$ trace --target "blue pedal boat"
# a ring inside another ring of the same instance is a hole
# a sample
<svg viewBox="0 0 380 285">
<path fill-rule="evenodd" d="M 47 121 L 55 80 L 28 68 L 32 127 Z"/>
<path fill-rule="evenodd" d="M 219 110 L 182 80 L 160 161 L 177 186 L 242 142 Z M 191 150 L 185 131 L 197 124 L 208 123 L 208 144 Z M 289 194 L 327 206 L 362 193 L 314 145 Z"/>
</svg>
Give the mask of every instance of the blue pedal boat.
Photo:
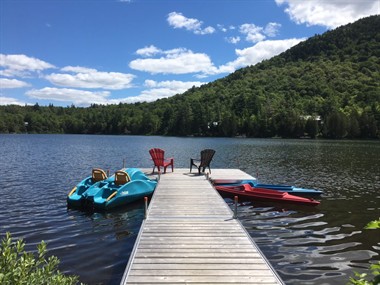
<svg viewBox="0 0 380 285">
<path fill-rule="evenodd" d="M 84 179 L 73 188 L 70 192 L 67 197 L 67 203 L 68 207 L 78 208 L 82 207 L 83 204 L 85 199 L 84 193 L 91 187 L 95 185 L 99 187 L 101 187 L 112 181 L 114 178 L 113 176 L 108 178 L 106 172 L 99 168 L 93 168 L 92 171 L 92 175 Z"/>
<path fill-rule="evenodd" d="M 82 198 L 79 206 L 82 208 L 101 211 L 110 209 L 127 204 L 151 195 L 155 189 L 157 181 L 149 179 L 142 171 L 136 168 L 129 168 L 116 171 L 114 175 L 109 178 L 99 181 L 90 186 L 87 190 L 81 193 Z M 68 205 L 73 204 L 69 201 L 73 195 L 74 197 L 75 192 L 70 196 L 68 196 Z"/>
<path fill-rule="evenodd" d="M 255 179 L 253 180 L 243 180 L 236 183 L 222 183 L 220 180 L 219 183 L 215 183 L 215 185 L 220 186 L 237 186 L 245 184 L 249 184 L 252 188 L 258 188 L 263 189 L 274 190 L 284 192 L 286 192 L 293 195 L 302 196 L 315 196 L 323 194 L 323 191 L 315 189 L 311 189 L 301 188 L 293 186 L 287 185 L 265 184 L 260 183 Z"/>
</svg>

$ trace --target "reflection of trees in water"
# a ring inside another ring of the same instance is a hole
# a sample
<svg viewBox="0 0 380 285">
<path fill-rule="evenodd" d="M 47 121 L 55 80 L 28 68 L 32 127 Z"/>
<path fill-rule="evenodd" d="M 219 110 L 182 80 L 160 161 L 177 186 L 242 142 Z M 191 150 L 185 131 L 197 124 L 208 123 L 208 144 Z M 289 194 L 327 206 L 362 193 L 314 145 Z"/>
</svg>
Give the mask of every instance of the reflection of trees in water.
<svg viewBox="0 0 380 285">
<path fill-rule="evenodd" d="M 99 233 L 104 233 L 107 235 L 111 234 L 115 236 L 116 240 L 121 240 L 138 234 L 142 221 L 144 217 L 144 205 L 143 201 L 137 201 L 127 205 L 123 207 L 118 208 L 112 211 L 104 212 L 86 212 L 85 214 L 92 222 L 93 231 Z"/>
</svg>

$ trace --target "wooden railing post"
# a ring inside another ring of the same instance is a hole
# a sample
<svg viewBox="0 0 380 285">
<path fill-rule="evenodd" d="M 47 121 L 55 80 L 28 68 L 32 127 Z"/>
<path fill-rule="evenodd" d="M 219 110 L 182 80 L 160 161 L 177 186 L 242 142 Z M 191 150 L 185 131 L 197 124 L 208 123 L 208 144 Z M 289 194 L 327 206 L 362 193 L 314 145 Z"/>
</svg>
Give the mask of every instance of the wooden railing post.
<svg viewBox="0 0 380 285">
<path fill-rule="evenodd" d="M 144 219 L 148 218 L 147 217 L 148 211 L 148 197 L 144 197 Z"/>
<path fill-rule="evenodd" d="M 234 196 L 234 213 L 233 218 L 236 219 L 237 219 L 238 213 L 238 196 Z"/>
</svg>

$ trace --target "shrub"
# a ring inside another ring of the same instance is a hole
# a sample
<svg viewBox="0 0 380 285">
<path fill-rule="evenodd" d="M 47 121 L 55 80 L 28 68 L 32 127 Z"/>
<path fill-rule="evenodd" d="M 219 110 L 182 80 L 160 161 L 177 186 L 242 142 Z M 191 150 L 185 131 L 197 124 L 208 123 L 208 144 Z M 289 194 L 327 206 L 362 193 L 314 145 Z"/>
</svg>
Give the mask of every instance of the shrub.
<svg viewBox="0 0 380 285">
<path fill-rule="evenodd" d="M 21 238 L 13 243 L 11 235 L 8 231 L 1 242 L 0 255 L 0 284 L 5 285 L 46 285 L 50 284 L 59 285 L 69 285 L 78 284 L 78 276 L 67 276 L 61 273 L 58 269 L 59 260 L 56 256 L 51 256 L 46 259 L 46 243 L 43 241 L 37 245 L 38 252 L 37 256 L 24 250 L 25 244 Z"/>
<path fill-rule="evenodd" d="M 371 272 L 374 277 L 372 281 L 367 281 L 366 278 L 369 275 L 366 273 L 362 273 L 354 272 L 356 278 L 352 277 L 350 277 L 349 281 L 351 281 L 347 284 L 358 285 L 379 285 L 380 283 L 380 262 L 376 263 L 378 264 L 372 264 L 370 267 Z"/>
<path fill-rule="evenodd" d="M 357 285 L 379 285 L 380 283 L 380 262 L 376 263 L 378 264 L 372 264 L 370 267 L 371 272 L 373 276 L 374 276 L 372 280 L 370 281 L 367 280 L 368 274 L 366 273 L 362 273 L 354 272 L 356 278 L 352 277 L 350 277 L 349 282 L 348 284 Z M 380 217 L 378 220 L 372 221 L 367 224 L 364 228 L 365 229 L 380 229 Z"/>
</svg>

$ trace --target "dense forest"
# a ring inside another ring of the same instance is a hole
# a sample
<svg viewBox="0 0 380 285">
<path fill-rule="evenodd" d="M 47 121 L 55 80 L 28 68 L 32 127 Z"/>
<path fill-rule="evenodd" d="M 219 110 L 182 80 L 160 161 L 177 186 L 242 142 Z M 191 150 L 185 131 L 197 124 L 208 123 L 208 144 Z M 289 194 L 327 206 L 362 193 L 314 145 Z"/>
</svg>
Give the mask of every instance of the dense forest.
<svg viewBox="0 0 380 285">
<path fill-rule="evenodd" d="M 18 106 L 14 105 L 0 106 L 0 133 L 59 133 L 82 134 L 135 134 L 193 136 L 219 136 L 278 137 L 295 138 L 299 137 L 354 138 L 380 138 L 380 16 L 372 16 L 311 38 L 275 57 L 255 65 L 240 69 L 224 78 L 220 79 L 197 88 L 193 87 L 184 93 L 170 98 L 148 103 L 109 105 L 92 105 L 88 108 L 47 106 Z"/>
</svg>

